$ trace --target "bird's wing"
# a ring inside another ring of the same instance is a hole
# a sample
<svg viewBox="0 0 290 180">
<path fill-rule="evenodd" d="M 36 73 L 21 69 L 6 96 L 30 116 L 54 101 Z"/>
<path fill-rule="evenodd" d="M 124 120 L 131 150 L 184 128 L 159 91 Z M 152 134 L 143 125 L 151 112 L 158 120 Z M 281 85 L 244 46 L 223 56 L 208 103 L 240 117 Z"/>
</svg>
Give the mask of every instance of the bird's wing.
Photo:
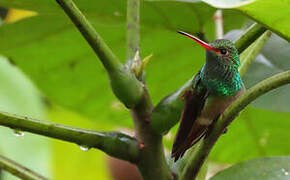
<svg viewBox="0 0 290 180">
<path fill-rule="evenodd" d="M 181 157 L 182 157 L 186 150 L 189 148 L 201 138 L 204 134 L 207 128 L 208 127 L 201 127 L 201 125 L 196 123 L 195 122 L 203 107 L 205 103 L 208 93 L 207 89 L 202 85 L 200 78 L 200 73 L 199 71 L 194 78 L 192 87 L 184 93 L 185 102 L 184 103 L 184 108 L 181 116 L 181 120 L 177 134 L 175 137 L 171 155 L 175 160 L 176 161 Z"/>
</svg>

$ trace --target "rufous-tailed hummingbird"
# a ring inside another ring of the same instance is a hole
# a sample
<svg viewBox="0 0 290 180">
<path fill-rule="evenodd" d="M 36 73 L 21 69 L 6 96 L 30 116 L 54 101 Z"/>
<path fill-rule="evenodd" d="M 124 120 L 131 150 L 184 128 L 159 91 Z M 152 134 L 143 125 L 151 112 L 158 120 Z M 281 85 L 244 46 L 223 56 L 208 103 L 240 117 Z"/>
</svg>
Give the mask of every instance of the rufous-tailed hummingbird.
<svg viewBox="0 0 290 180">
<path fill-rule="evenodd" d="M 211 124 L 220 117 L 228 106 L 240 96 L 245 90 L 242 79 L 239 74 L 238 68 L 240 64 L 238 52 L 234 45 L 231 41 L 224 39 L 215 40 L 210 43 L 209 44 L 187 33 L 180 31 L 177 32 L 192 39 L 206 49 L 206 61 L 201 70 L 197 73 L 193 79 L 192 84 L 189 90 L 185 91 L 183 97 L 185 100 L 183 112 L 182 112 L 180 125 L 176 136 L 174 142 L 171 156 L 177 161 L 186 151 L 189 148 L 199 141 L 207 132 Z"/>
</svg>

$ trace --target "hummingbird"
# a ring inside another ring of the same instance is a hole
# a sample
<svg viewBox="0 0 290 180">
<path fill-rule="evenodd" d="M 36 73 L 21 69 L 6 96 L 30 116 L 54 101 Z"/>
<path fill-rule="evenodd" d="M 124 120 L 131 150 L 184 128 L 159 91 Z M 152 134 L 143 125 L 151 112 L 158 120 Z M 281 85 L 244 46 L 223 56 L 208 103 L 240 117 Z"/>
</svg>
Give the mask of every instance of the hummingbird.
<svg viewBox="0 0 290 180">
<path fill-rule="evenodd" d="M 193 78 L 192 83 L 189 89 L 185 91 L 182 97 L 184 98 L 184 106 L 180 121 L 180 124 L 174 142 L 171 155 L 175 162 L 182 157 L 187 150 L 196 143 L 204 136 L 205 136 L 212 124 L 222 115 L 226 108 L 240 96 L 245 92 L 245 87 L 239 73 L 238 68 L 240 65 L 239 54 L 233 43 L 229 40 L 225 39 L 218 39 L 211 42 L 207 43 L 183 31 L 179 31 L 177 32 L 190 38 L 206 49 L 206 60 L 200 71 Z"/>
</svg>

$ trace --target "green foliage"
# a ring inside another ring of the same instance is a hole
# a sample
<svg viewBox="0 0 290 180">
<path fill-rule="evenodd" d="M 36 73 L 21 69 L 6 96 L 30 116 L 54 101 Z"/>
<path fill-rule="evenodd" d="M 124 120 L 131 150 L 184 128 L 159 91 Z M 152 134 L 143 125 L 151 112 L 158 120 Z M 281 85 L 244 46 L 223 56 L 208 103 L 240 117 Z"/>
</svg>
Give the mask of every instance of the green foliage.
<svg viewBox="0 0 290 180">
<path fill-rule="evenodd" d="M 283 37 L 289 41 L 290 41 L 290 24 L 289 26 L 290 14 L 289 10 L 290 8 L 290 1 L 288 0 L 283 1 L 261 0 L 256 0 L 255 2 L 244 6 L 238 7 L 237 9 L 249 16 L 255 20 L 266 26 L 271 30 Z"/>
<path fill-rule="evenodd" d="M 273 75 L 284 71 L 290 69 L 290 63 L 286 60 L 290 58 L 289 57 L 290 44 L 284 39 L 275 34 L 273 34 L 269 39 L 259 54 L 255 59 L 255 60 L 251 65 L 245 74 L 244 79 L 246 83 L 246 87 L 251 87 L 257 83 Z M 289 112 L 290 108 L 290 104 L 288 98 L 288 94 L 290 86 L 286 84 L 286 86 L 276 89 L 266 94 L 252 103 L 252 106 L 274 111 L 281 112 Z M 243 33 L 243 30 L 233 30 L 224 36 L 232 40 L 233 40 Z M 249 51 L 243 53 L 241 57 L 242 58 Z"/>
<path fill-rule="evenodd" d="M 286 157 L 272 157 L 256 159 L 251 160 L 246 162 L 240 163 L 222 171 L 210 179 L 211 180 L 226 180 L 224 179 L 237 180 L 245 179 L 252 180 L 285 180 L 289 179 L 290 175 L 289 173 L 290 169 L 290 157 L 288 156 Z"/>
<path fill-rule="evenodd" d="M 0 52 L 11 58 L 37 85 L 51 101 L 96 120 L 100 122 L 112 122 L 113 126 L 117 120 L 121 125 L 127 125 L 130 123 L 128 113 L 122 110 L 114 109 L 114 105 L 117 100 L 111 93 L 108 81 L 103 69 L 88 45 L 74 27 L 61 12 L 50 13 L 48 16 L 46 13 L 41 14 L 42 8 L 39 8 L 40 15 L 9 25 L 3 26 L 0 30 L 1 41 L 0 46 Z M 211 39 L 213 39 L 214 25 L 211 18 L 214 10 L 205 5 L 199 4 L 188 4 L 155 2 L 152 4 L 148 2 L 142 6 L 141 20 L 146 26 L 142 30 L 142 54 L 146 55 L 153 53 L 151 61 L 147 68 L 147 80 L 150 92 L 155 102 L 161 97 L 174 91 L 192 76 L 202 65 L 204 54 L 198 46 L 191 46 L 191 43 L 182 38 L 174 32 L 165 29 L 173 29 L 186 28 L 190 31 L 199 32 L 204 30 Z M 120 22 L 112 24 L 112 21 L 103 18 L 108 17 L 112 20 L 118 19 L 113 12 L 118 12 L 124 16 L 124 12 L 120 10 L 125 9 L 125 4 L 116 10 L 114 6 L 107 5 L 111 8 L 96 9 L 92 15 L 90 7 L 100 7 L 94 4 L 98 2 L 91 1 L 89 6 L 85 2 L 79 3 L 81 9 L 84 9 L 90 19 L 98 32 L 103 37 L 120 59 L 125 60 L 125 23 Z M 233 23 L 233 14 L 236 14 L 235 18 L 244 19 L 238 14 L 231 12 L 225 12 L 226 29 L 230 29 L 238 26 L 242 23 Z M 198 58 L 191 62 L 187 59 L 194 53 Z M 164 8 L 165 17 L 159 15 L 158 13 Z M 175 15 L 165 10 L 167 8 L 171 8 Z M 168 69 L 160 74 L 160 67 Z M 186 21 L 187 17 L 191 17 L 193 21 Z M 110 10 L 113 13 L 105 12 L 102 9 Z M 177 76 L 172 77 L 171 73 L 178 73 Z M 104 7 L 108 4 L 104 3 L 99 3 Z M 103 16 L 95 16 L 99 13 L 103 13 Z M 35 33 L 30 33 L 33 26 Z M 174 15 L 180 19 L 170 18 Z M 202 11 L 196 11 L 193 9 L 201 9 Z M 166 23 L 163 19 L 169 19 Z M 172 55 L 166 52 L 171 51 Z M 182 9 L 188 9 L 184 12 Z M 51 11 L 55 11 L 52 7 Z"/>
<path fill-rule="evenodd" d="M 36 85 L 53 107 L 49 107 L 50 117 L 55 122 L 74 125 L 80 127 L 102 130 L 111 130 L 117 126 L 132 127 L 129 112 L 119 103 L 110 90 L 107 76 L 97 58 L 83 38 L 53 0 L 0 0 L 0 6 L 27 9 L 37 11 L 39 15 L 11 24 L 6 24 L 0 28 L 0 53 L 10 58 L 11 62 L 21 69 Z M 149 91 L 155 105 L 167 94 L 172 93 L 180 87 L 201 68 L 205 58 L 203 49 L 197 46 L 193 46 L 191 42 L 175 33 L 179 29 L 197 34 L 204 33 L 207 40 L 214 40 L 214 24 L 212 17 L 215 9 L 203 3 L 192 3 L 177 1 L 179 2 L 157 1 L 143 1 L 141 7 L 141 55 L 145 57 L 149 54 L 154 53 L 146 70 L 146 80 Z M 290 137 L 286 127 L 290 127 L 289 114 L 268 111 L 250 107 L 229 127 L 229 132 L 220 139 L 209 159 L 220 162 L 234 163 L 256 157 L 261 157 L 273 155 L 288 155 L 290 148 L 287 141 Z M 46 159 L 41 161 L 49 162 L 51 156 L 53 167 L 51 171 L 53 179 L 72 179 L 80 177 L 87 179 L 108 179 L 105 168 L 101 163 L 103 159 L 99 151 L 97 155 L 93 152 L 85 153 L 79 150 L 77 146 L 53 141 L 52 145 L 36 140 L 35 146 L 46 149 Z M 109 45 L 121 60 L 125 62 L 126 8 L 126 2 L 117 0 L 106 1 L 76 0 L 76 3 L 93 24 L 97 31 Z M 265 25 L 289 41 L 289 16 L 284 15 L 289 13 L 288 1 L 258 0 L 251 4 L 240 6 L 240 1 L 235 1 L 233 5 L 237 11 L 224 10 L 224 17 L 225 31 L 241 27 L 247 19 L 241 12 Z M 18 79 L 22 77 L 11 77 L 0 80 L 4 88 L 0 88 L 0 94 L 1 100 L 0 109 L 11 108 L 11 113 L 33 113 L 31 115 L 43 113 L 39 95 L 30 85 L 24 85 L 22 80 L 17 81 L 11 88 L 3 83 L 8 79 Z M 169 129 L 163 129 L 168 117 L 178 119 L 169 113 L 167 117 L 162 116 L 162 112 L 171 112 L 162 105 L 169 104 L 173 106 L 182 104 L 182 101 L 171 101 L 173 96 L 180 95 L 175 93 L 159 104 L 154 111 L 151 122 L 159 133 L 165 134 Z M 284 96 L 275 102 L 273 97 L 265 101 L 261 101 L 259 107 L 266 102 L 270 104 L 275 103 L 276 109 L 282 109 L 279 105 L 287 103 L 287 90 L 283 90 Z M 259 73 L 266 69 L 263 77 L 274 74 L 272 69 L 254 65 L 255 71 L 260 67 Z M 174 129 L 165 144 L 170 148 L 173 140 Z M 13 141 L 13 146 L 8 151 L 3 148 L 3 152 L 18 153 L 12 151 L 19 142 Z M 287 69 L 282 61 L 277 72 Z M 0 65 L 1 72 L 10 71 L 6 66 L 2 70 Z M 44 119 L 44 115 L 34 115 L 38 118 Z M 22 92 L 28 87 L 27 96 Z M 15 102 L 8 102 L 15 96 Z M 250 78 L 256 75 L 251 71 Z M 262 79 L 255 78 L 255 83 Z M 6 129 L 6 136 L 9 137 L 9 133 Z M 218 1 L 210 1 L 211 5 Z M 29 166 L 37 171 L 37 167 Z M 47 169 L 43 175 L 49 174 Z M 22 107 L 28 108 L 17 111 Z M 20 91 L 15 93 L 11 89 Z M 60 106 L 62 110 L 54 108 Z M 27 143 L 23 147 L 31 145 Z M 71 157 L 75 157 L 71 163 Z M 36 159 L 34 163 L 39 164 Z"/>
<path fill-rule="evenodd" d="M 27 115 L 35 118 L 44 119 L 45 117 L 45 110 L 39 93 L 35 87 L 29 79 L 16 67 L 10 64 L 8 60 L 1 56 L 0 59 L 0 107 L 1 111 L 9 112 L 16 114 Z M 21 164 L 22 164 L 48 177 L 52 176 L 51 175 L 50 168 L 50 159 L 51 153 L 50 151 L 51 143 L 48 139 L 27 133 L 22 137 L 17 137 L 13 134 L 13 130 L 8 128 L 0 127 L 0 150 L 1 154 L 10 158 Z M 6 173 L 3 176 L 8 179 L 14 179 L 16 178 Z M 33 156 L 29 156 L 26 154 L 33 154 Z"/>
<path fill-rule="evenodd" d="M 221 137 L 213 149 L 212 153 L 210 155 L 210 159 L 218 162 L 227 163 L 235 163 L 251 159 L 257 157 L 284 155 L 288 155 L 290 150 L 290 146 L 287 141 L 290 137 L 287 128 L 290 124 L 289 120 L 290 114 L 273 112 L 251 107 L 248 107 L 229 127 L 227 133 Z"/>
<path fill-rule="evenodd" d="M 225 0 L 200 0 L 213 6 L 217 8 L 226 8 L 224 9 L 230 8 L 235 9 L 243 13 L 258 22 L 264 25 L 271 30 L 280 35 L 289 41 L 290 41 L 290 24 L 289 26 L 290 15 L 289 11 L 290 7 L 290 1 L 288 0 L 279 1 L 267 0 L 245 0 L 247 1 L 239 0 L 231 0 L 233 1 Z M 180 1 L 196 3 L 196 0 L 174 0 L 180 2 Z"/>
<path fill-rule="evenodd" d="M 52 167 L 52 179 L 60 179 L 58 180 L 67 179 L 86 179 L 91 180 L 95 179 L 106 180 L 110 180 L 107 167 L 105 161 L 108 156 L 104 156 L 102 152 L 94 150 L 82 151 L 78 145 L 64 142 L 56 140 L 53 140 L 51 149 L 52 151 L 51 161 Z M 94 122 L 84 118 L 74 113 L 58 108 L 53 108 L 49 113 L 49 117 L 54 121 L 60 123 L 67 124 L 71 126 L 75 126 L 83 128 L 108 130 L 110 128 L 105 125 L 98 124 Z"/>
</svg>

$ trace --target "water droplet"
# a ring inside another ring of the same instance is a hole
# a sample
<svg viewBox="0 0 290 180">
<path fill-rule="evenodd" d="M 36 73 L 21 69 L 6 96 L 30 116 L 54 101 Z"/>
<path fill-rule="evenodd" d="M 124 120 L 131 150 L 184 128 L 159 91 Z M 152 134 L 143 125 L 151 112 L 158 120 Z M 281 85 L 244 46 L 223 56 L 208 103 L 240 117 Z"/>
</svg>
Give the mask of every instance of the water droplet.
<svg viewBox="0 0 290 180">
<path fill-rule="evenodd" d="M 91 148 L 85 145 L 80 145 L 80 149 L 83 151 L 87 151 Z"/>
<path fill-rule="evenodd" d="M 265 146 L 267 143 L 267 138 L 264 137 L 260 139 L 259 142 L 261 146 Z"/>
<path fill-rule="evenodd" d="M 289 174 L 288 170 L 287 172 L 283 167 L 282 169 L 282 173 L 283 171 L 284 175 L 288 176 Z"/>
<path fill-rule="evenodd" d="M 24 136 L 24 132 L 19 130 L 13 130 L 13 132 L 16 137 L 20 137 Z"/>
<path fill-rule="evenodd" d="M 120 12 L 116 11 L 114 12 L 114 16 L 120 16 Z"/>
</svg>

